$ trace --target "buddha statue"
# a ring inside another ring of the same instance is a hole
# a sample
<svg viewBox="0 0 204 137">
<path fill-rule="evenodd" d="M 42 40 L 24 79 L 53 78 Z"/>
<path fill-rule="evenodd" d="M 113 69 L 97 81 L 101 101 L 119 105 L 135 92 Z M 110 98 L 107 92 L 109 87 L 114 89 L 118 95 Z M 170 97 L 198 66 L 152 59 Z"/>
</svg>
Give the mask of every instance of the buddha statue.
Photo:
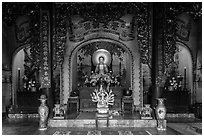
<svg viewBox="0 0 204 137">
<path fill-rule="evenodd" d="M 99 75 L 103 75 L 107 73 L 108 73 L 108 68 L 106 64 L 104 62 L 104 57 L 102 56 L 100 57 L 99 58 L 99 62 L 96 66 L 95 73 L 98 73 Z"/>
</svg>

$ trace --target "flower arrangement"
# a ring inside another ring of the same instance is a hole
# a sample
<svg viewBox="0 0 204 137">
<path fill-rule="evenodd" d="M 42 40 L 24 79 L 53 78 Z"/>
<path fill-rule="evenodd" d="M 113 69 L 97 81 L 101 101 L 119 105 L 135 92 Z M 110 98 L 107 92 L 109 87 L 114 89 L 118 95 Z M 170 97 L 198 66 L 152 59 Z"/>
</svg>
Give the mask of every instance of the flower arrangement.
<svg viewBox="0 0 204 137">
<path fill-rule="evenodd" d="M 25 83 L 24 84 L 24 89 L 28 91 L 32 90 L 30 91 L 36 91 L 36 81 L 31 79 L 29 82 Z"/>
<path fill-rule="evenodd" d="M 181 82 L 183 78 L 181 75 L 176 75 L 178 76 L 170 76 L 167 80 L 166 84 L 165 85 L 165 89 L 169 91 L 173 91 L 179 89 L 183 88 L 182 87 Z"/>
</svg>

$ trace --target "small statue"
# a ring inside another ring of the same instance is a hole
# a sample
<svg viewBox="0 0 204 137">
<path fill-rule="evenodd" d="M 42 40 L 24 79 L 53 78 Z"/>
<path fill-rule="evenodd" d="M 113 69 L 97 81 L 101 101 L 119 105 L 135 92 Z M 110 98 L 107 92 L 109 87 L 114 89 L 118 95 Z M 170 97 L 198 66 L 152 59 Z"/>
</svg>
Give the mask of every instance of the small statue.
<svg viewBox="0 0 204 137">
<path fill-rule="evenodd" d="M 114 93 L 113 95 L 112 90 L 107 89 L 103 88 L 102 83 L 100 83 L 100 85 L 99 89 L 95 89 L 91 94 L 91 97 L 93 102 L 97 102 L 97 109 L 99 113 L 107 113 L 109 109 L 108 106 L 109 105 L 113 105 L 114 103 Z"/>
<path fill-rule="evenodd" d="M 56 103 L 58 104 L 55 104 L 55 107 L 53 109 L 54 114 L 54 118 L 64 118 L 65 111 L 64 107 L 60 104 Z"/>
<path fill-rule="evenodd" d="M 102 56 L 99 57 L 99 62 L 96 67 L 95 70 L 95 72 L 99 74 L 99 75 L 102 74 L 103 75 L 108 72 L 108 68 L 106 63 L 104 63 L 104 57 Z"/>
<path fill-rule="evenodd" d="M 105 62 L 105 58 L 102 56 L 101 56 L 97 59 L 99 59 L 98 62 L 97 66 L 96 64 L 95 72 L 93 75 L 92 73 L 91 80 L 90 82 L 92 83 L 95 82 L 94 86 L 95 84 L 96 86 L 96 82 L 100 80 L 100 78 L 103 78 L 109 85 L 111 82 L 111 78 L 110 73 L 109 73 L 107 64 Z"/>
<path fill-rule="evenodd" d="M 141 119 L 152 119 L 151 112 L 152 114 L 152 109 L 150 108 L 150 104 L 145 104 L 145 107 L 142 109 L 141 114 Z"/>
</svg>

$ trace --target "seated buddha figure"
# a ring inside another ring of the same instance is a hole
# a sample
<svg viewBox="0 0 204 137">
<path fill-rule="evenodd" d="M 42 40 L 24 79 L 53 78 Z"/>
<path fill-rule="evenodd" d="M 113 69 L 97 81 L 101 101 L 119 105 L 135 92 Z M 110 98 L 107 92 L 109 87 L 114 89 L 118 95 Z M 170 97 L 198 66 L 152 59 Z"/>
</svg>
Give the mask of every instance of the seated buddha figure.
<svg viewBox="0 0 204 137">
<path fill-rule="evenodd" d="M 95 73 L 97 78 L 97 82 L 100 78 L 102 78 L 108 83 L 112 82 L 111 81 L 111 78 L 109 73 L 107 64 L 104 63 L 104 57 L 102 56 L 100 57 L 99 58 L 99 62 L 96 66 Z"/>
<path fill-rule="evenodd" d="M 99 62 L 96 67 L 95 69 L 95 73 L 100 74 L 98 75 L 103 75 L 107 73 L 108 73 L 108 68 L 106 64 L 104 62 L 104 57 L 102 56 L 100 57 L 99 58 Z"/>
<path fill-rule="evenodd" d="M 95 71 L 91 73 L 90 79 L 90 83 L 92 86 L 96 86 L 96 85 L 100 79 L 101 78 L 106 82 L 107 82 L 109 85 L 112 79 L 111 78 L 111 73 L 109 73 L 108 66 L 104 56 L 102 55 L 103 56 L 98 56 L 97 58 Z"/>
</svg>

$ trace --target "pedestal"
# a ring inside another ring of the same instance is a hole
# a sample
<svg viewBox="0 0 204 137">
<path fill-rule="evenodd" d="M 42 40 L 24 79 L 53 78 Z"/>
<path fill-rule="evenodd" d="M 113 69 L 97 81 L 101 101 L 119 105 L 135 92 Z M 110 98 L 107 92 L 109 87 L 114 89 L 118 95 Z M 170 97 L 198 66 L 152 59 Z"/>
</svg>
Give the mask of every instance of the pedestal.
<svg viewBox="0 0 204 137">
<path fill-rule="evenodd" d="M 128 96 L 126 97 L 125 95 L 122 100 L 122 110 L 123 114 L 125 112 L 132 112 L 133 114 L 134 108 L 134 102 L 131 96 L 130 97 Z"/>
<path fill-rule="evenodd" d="M 98 121 L 101 120 L 106 120 L 107 123 L 106 124 L 107 128 L 109 125 L 109 113 L 98 113 L 97 111 L 96 115 L 96 119 L 95 124 L 96 122 L 96 128 L 98 128 Z"/>
<path fill-rule="evenodd" d="M 67 110 L 68 112 L 72 112 L 74 109 L 73 110 L 75 104 L 76 106 L 76 111 L 78 114 L 79 110 L 79 98 L 77 97 L 69 97 L 67 105 Z"/>
</svg>

